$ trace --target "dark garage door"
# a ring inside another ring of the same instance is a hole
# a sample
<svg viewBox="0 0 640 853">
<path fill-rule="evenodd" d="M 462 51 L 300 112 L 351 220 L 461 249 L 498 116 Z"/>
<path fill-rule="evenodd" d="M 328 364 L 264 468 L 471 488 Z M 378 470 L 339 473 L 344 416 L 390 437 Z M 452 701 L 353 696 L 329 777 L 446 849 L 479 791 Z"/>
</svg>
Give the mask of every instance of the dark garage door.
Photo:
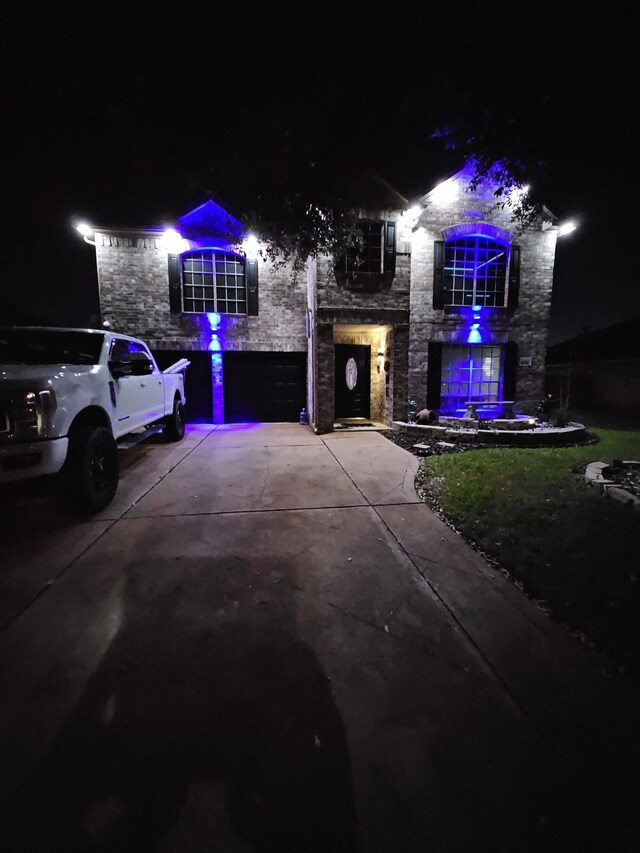
<svg viewBox="0 0 640 853">
<path fill-rule="evenodd" d="M 255 352 L 225 352 L 223 358 L 225 422 L 230 423 L 255 422 L 291 422 L 298 421 L 301 409 L 305 406 L 306 394 L 306 371 L 307 353 Z"/>
<path fill-rule="evenodd" d="M 213 416 L 211 357 L 210 353 L 201 351 L 164 351 L 154 350 L 153 354 L 161 370 L 170 366 L 182 358 L 186 358 L 191 362 L 185 373 L 186 421 L 193 423 L 211 423 Z"/>
</svg>

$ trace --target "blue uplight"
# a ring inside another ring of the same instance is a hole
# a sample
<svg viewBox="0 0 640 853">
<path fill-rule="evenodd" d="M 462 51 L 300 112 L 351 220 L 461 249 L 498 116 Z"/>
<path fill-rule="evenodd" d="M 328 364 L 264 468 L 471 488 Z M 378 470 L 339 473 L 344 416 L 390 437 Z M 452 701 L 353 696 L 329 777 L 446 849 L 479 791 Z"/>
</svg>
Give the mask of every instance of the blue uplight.
<svg viewBox="0 0 640 853">
<path fill-rule="evenodd" d="M 213 408 L 213 423 L 224 423 L 224 396 L 223 373 L 223 354 L 219 351 L 212 351 L 211 356 L 211 374 L 212 386 Z M 215 335 L 214 335 L 209 346 L 210 350 L 214 349 L 213 345 L 214 341 L 218 344 L 216 349 L 220 350 L 220 343 Z"/>
<path fill-rule="evenodd" d="M 212 333 L 217 331 L 220 327 L 221 321 L 221 314 L 217 313 L 207 313 L 207 317 L 209 322 Z"/>
</svg>

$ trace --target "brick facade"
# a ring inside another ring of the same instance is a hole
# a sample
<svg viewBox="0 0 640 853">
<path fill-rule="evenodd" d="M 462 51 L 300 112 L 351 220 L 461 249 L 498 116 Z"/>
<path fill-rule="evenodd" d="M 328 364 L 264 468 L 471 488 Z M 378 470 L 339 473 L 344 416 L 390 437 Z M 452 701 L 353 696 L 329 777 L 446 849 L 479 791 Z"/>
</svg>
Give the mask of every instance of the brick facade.
<svg viewBox="0 0 640 853">
<path fill-rule="evenodd" d="M 481 334 L 483 344 L 518 344 L 517 401 L 538 401 L 544 393 L 544 369 L 557 229 L 541 221 L 516 232 L 508 209 L 497 209 L 490 187 L 468 194 L 460 185 L 454 198 L 442 198 L 434 191 L 422 197 L 420 218 L 406 219 L 407 203 L 360 211 L 362 217 L 395 223 L 395 274 L 373 287 L 355 286 L 336 274 L 333 259 L 323 256 L 309 260 L 306 275 L 293 282 L 290 269 L 273 270 L 268 263 L 259 261 L 259 315 L 219 315 L 214 337 L 207 314 L 172 313 L 170 309 L 167 247 L 161 230 L 129 231 L 99 229 L 95 235 L 102 319 L 117 330 L 144 338 L 154 350 L 217 351 L 213 385 L 223 383 L 222 360 L 226 351 L 245 351 L 255 353 L 307 353 L 306 407 L 312 427 L 320 433 L 334 428 L 335 345 L 339 343 L 364 344 L 371 347 L 371 419 L 383 422 L 406 419 L 408 397 L 415 398 L 420 408 L 426 404 L 429 369 L 429 343 L 462 344 L 468 341 L 469 317 L 458 309 L 433 307 L 434 241 L 443 240 L 454 226 L 497 227 L 507 243 L 517 244 L 521 251 L 519 298 L 516 307 L 483 309 Z M 217 400 L 223 399 L 223 389 L 218 387 Z"/>
<path fill-rule="evenodd" d="M 154 349 L 208 350 L 211 339 L 211 328 L 206 315 L 171 313 L 169 301 L 168 254 L 161 235 L 145 234 L 115 235 L 104 231 L 97 234 L 96 245 L 98 276 L 102 319 L 109 322 L 114 329 L 143 338 Z M 224 349 L 272 352 L 306 352 L 307 346 L 305 319 L 307 292 L 306 282 L 301 278 L 293 284 L 290 270 L 285 268 L 274 272 L 268 264 L 259 260 L 259 312 L 257 316 L 224 315 L 220 322 L 220 335 L 224 337 Z"/>
<path fill-rule="evenodd" d="M 446 229 L 464 222 L 489 223 L 507 233 L 521 248 L 519 299 L 516 308 L 490 309 L 483 316 L 483 344 L 517 343 L 518 358 L 528 362 L 517 369 L 516 400 L 523 404 L 540 400 L 544 392 L 545 361 L 557 232 L 553 227 L 542 231 L 542 221 L 517 232 L 508 209 L 496 209 L 495 199 L 490 188 L 468 195 L 460 185 L 455 201 L 438 202 L 427 195 L 423 199 L 424 209 L 413 232 L 411 264 L 411 313 L 408 382 L 410 396 L 416 399 L 419 407 L 426 405 L 429 342 L 465 343 L 468 332 L 468 320 L 454 309 L 433 308 L 434 241 L 441 240 Z"/>
</svg>

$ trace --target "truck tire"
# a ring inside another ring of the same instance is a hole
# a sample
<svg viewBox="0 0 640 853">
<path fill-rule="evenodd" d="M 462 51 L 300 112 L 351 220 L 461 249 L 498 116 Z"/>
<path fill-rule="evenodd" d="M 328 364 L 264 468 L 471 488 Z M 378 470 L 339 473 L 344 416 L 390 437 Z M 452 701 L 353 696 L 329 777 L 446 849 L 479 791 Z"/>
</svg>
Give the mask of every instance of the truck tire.
<svg viewBox="0 0 640 853">
<path fill-rule="evenodd" d="M 185 416 L 183 403 L 176 397 L 174 403 L 172 414 L 165 419 L 165 425 L 163 433 L 167 440 L 173 442 L 182 440 L 185 433 Z"/>
<path fill-rule="evenodd" d="M 70 434 L 68 456 L 63 473 L 67 503 L 71 510 L 78 515 L 88 515 L 104 509 L 111 503 L 117 489 L 119 474 L 119 463 L 116 443 L 110 431 L 103 427 L 86 425 L 78 428 Z"/>
</svg>

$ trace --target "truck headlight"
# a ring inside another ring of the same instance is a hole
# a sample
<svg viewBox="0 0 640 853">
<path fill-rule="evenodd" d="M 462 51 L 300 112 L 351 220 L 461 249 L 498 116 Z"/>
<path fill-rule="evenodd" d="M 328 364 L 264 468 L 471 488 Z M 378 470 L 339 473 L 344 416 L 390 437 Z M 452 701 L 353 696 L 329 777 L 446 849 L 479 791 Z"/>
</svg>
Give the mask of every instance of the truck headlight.
<svg viewBox="0 0 640 853">
<path fill-rule="evenodd" d="M 47 437 L 51 422 L 51 417 L 57 405 L 54 390 L 48 389 L 40 391 L 28 391 L 13 397 L 13 410 L 16 438 L 24 440 Z"/>
</svg>

